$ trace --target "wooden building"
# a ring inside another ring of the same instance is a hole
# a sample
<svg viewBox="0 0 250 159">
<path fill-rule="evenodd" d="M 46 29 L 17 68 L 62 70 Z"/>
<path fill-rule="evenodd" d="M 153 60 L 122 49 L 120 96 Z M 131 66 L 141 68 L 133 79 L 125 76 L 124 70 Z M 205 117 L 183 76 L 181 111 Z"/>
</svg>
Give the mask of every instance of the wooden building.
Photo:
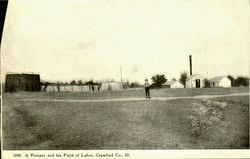
<svg viewBox="0 0 250 159">
<path fill-rule="evenodd" d="M 101 85 L 101 89 L 102 91 L 109 90 L 122 90 L 123 88 L 122 82 L 102 82 Z"/>
<path fill-rule="evenodd" d="M 4 91 L 7 92 L 27 91 L 31 92 L 32 91 L 40 91 L 41 89 L 40 79 L 40 75 L 38 74 L 6 74 L 5 84 L 5 88 Z"/>
<path fill-rule="evenodd" d="M 197 74 L 195 74 L 190 76 L 186 79 L 186 80 L 185 84 L 186 88 L 201 88 L 205 87 L 205 78 Z"/>
<path fill-rule="evenodd" d="M 184 85 L 183 84 L 176 80 L 171 80 L 173 81 L 168 81 L 166 82 L 162 85 L 164 89 L 165 88 L 184 88 Z"/>
<path fill-rule="evenodd" d="M 210 86 L 211 87 L 231 87 L 232 83 L 231 85 L 231 81 L 228 77 L 224 76 L 218 76 L 220 77 L 215 77 L 211 79 Z"/>
</svg>

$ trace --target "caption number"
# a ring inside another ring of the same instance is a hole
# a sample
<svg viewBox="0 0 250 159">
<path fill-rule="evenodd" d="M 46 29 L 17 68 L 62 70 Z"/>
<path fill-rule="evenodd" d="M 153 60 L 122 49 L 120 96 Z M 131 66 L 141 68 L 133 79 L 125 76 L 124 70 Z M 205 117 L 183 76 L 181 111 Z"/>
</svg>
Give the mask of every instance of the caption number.
<svg viewBox="0 0 250 159">
<path fill-rule="evenodd" d="M 13 154 L 13 157 L 21 157 L 23 155 L 19 154 Z"/>
</svg>

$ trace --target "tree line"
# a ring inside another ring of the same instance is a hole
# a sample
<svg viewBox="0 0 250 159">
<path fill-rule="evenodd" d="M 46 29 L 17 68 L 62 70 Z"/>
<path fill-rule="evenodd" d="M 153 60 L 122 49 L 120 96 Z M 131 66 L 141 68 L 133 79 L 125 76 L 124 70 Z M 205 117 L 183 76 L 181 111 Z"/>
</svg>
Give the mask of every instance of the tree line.
<svg viewBox="0 0 250 159">
<path fill-rule="evenodd" d="M 249 86 L 249 78 L 245 76 L 239 76 L 235 78 L 230 75 L 228 75 L 228 78 L 231 80 L 232 86 L 233 87 L 245 86 Z"/>
<path fill-rule="evenodd" d="M 245 76 L 238 76 L 234 78 L 234 77 L 230 75 L 226 76 L 231 80 L 232 86 L 233 87 L 245 86 L 249 86 L 249 78 Z M 167 78 L 165 75 L 161 74 L 157 74 L 153 76 L 152 75 L 151 79 L 153 82 L 151 86 L 151 88 L 162 88 L 162 85 L 169 80 Z M 84 82 L 81 80 L 75 81 L 77 80 L 71 80 L 69 83 L 65 82 L 66 83 L 61 82 L 57 82 L 57 84 L 75 84 L 84 85 L 82 84 L 89 85 L 99 85 L 102 83 L 98 82 L 93 82 L 95 81 L 91 80 Z M 131 82 L 127 81 L 122 83 L 124 89 L 130 88 L 134 88 L 143 87 L 137 82 Z M 182 71 L 180 75 L 179 80 L 184 86 L 185 88 L 185 82 L 188 76 L 187 72 L 186 71 Z M 211 81 L 209 79 L 205 78 L 205 87 L 208 88 L 210 87 L 210 83 Z M 174 77 L 172 80 L 176 80 Z M 114 82 L 114 80 L 111 80 L 111 82 Z"/>
<path fill-rule="evenodd" d="M 84 82 L 81 80 L 75 81 L 77 80 L 72 80 L 69 82 L 64 82 L 58 81 L 54 83 L 56 84 L 63 85 L 64 84 L 79 85 L 100 85 L 100 82 L 95 82 L 92 80 L 91 80 Z"/>
<path fill-rule="evenodd" d="M 226 76 L 231 80 L 232 87 L 247 86 L 249 86 L 249 77 L 245 76 L 238 76 L 234 78 L 234 77 L 230 75 Z M 152 76 L 151 81 L 152 79 L 153 83 L 151 86 L 151 88 L 162 88 L 162 85 L 168 80 L 165 76 L 165 75 L 158 74 L 154 76 Z M 183 71 L 180 75 L 179 81 L 185 86 L 185 82 L 188 76 L 187 72 L 185 71 Z M 205 78 L 205 87 L 208 88 L 210 87 L 210 83 L 211 81 L 209 79 Z M 176 80 L 174 77 L 173 80 Z"/>
</svg>

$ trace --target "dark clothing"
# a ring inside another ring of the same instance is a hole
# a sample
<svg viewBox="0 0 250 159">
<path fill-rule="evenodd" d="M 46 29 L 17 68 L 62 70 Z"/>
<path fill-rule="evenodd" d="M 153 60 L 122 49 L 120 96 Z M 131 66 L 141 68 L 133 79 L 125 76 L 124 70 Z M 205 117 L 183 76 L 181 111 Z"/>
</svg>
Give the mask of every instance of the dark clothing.
<svg viewBox="0 0 250 159">
<path fill-rule="evenodd" d="M 150 97 L 150 93 L 149 89 L 151 89 L 149 87 L 145 87 L 145 89 L 146 97 Z"/>
</svg>

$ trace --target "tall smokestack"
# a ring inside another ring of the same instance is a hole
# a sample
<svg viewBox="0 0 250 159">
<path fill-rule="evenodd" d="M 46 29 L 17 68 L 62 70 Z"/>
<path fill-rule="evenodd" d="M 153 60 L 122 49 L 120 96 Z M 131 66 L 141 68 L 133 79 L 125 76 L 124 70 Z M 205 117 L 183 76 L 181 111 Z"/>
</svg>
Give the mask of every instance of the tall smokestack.
<svg viewBox="0 0 250 159">
<path fill-rule="evenodd" d="M 189 55 L 190 67 L 190 77 L 192 74 L 192 55 Z"/>
</svg>

